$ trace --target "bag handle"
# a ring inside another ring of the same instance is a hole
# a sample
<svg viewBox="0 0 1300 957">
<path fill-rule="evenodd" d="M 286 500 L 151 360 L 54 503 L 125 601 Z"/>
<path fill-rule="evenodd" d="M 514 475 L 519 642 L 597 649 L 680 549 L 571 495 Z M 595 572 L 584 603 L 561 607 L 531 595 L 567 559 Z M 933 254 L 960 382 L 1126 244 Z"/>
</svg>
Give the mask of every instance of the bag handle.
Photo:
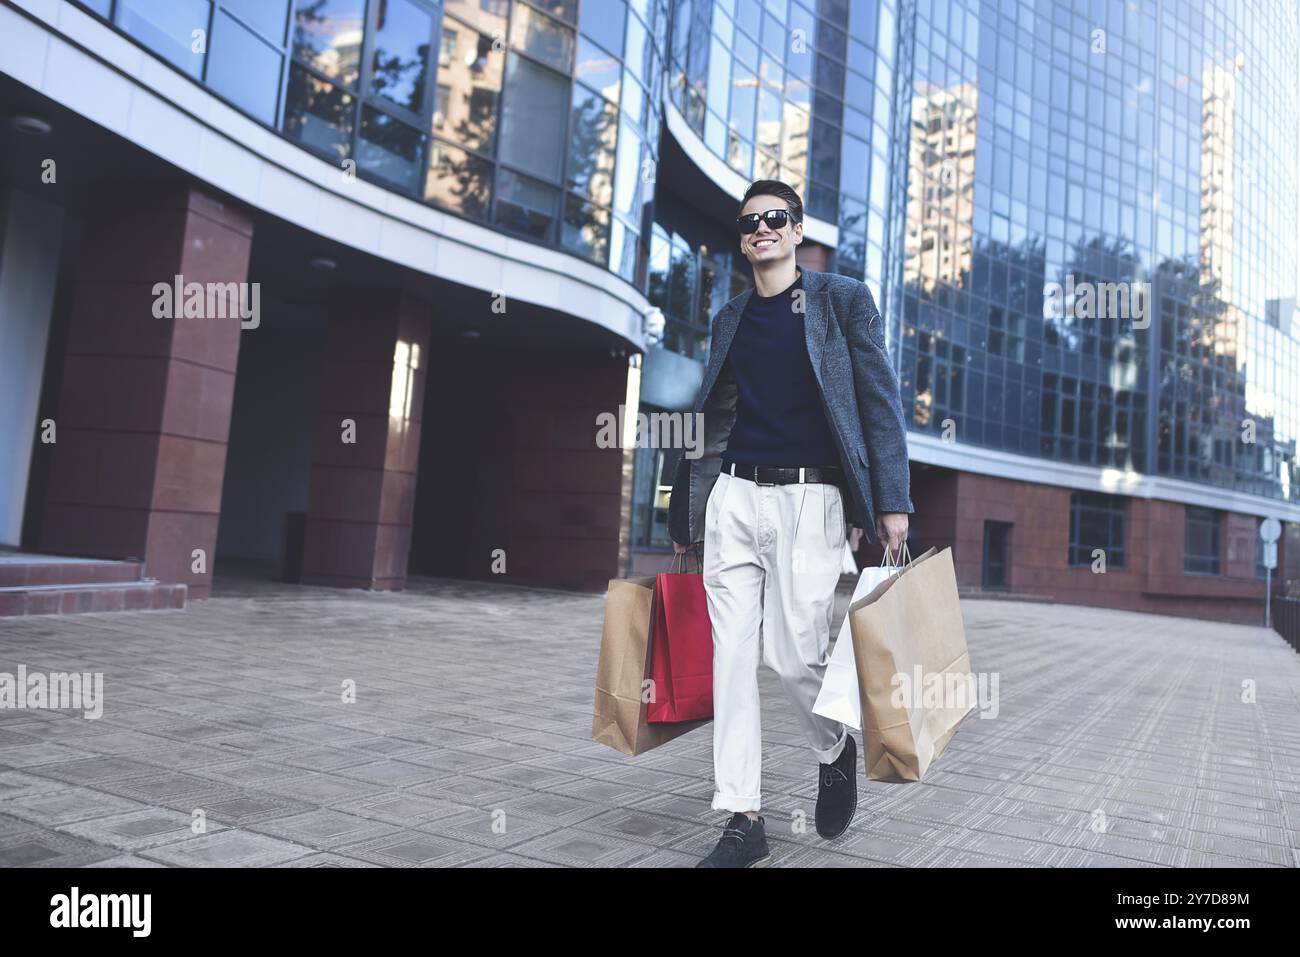
<svg viewBox="0 0 1300 957">
<path fill-rule="evenodd" d="M 683 573 L 702 574 L 702 556 L 694 547 L 689 547 L 685 552 L 674 552 L 669 561 L 668 573 Z M 686 566 L 686 555 L 693 554 L 696 559 L 697 566 L 694 572 L 689 572 Z"/>
<path fill-rule="evenodd" d="M 894 575 L 901 574 L 913 560 L 906 538 L 898 549 L 896 558 L 886 543 L 879 567 Z"/>
</svg>

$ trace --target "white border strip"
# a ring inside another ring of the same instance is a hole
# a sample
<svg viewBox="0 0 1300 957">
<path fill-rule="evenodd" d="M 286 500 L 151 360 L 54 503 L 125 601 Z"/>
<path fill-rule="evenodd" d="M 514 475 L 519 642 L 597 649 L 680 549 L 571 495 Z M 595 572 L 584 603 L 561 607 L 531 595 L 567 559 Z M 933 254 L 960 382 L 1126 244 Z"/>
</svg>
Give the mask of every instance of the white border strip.
<svg viewBox="0 0 1300 957">
<path fill-rule="evenodd" d="M 649 304 L 634 287 L 615 274 L 569 254 L 516 239 L 356 178 L 345 179 L 342 169 L 325 162 L 227 106 L 198 83 L 156 58 L 67 0 L 1 0 L 0 13 L 0 71 L 89 120 L 117 134 L 235 199 L 331 240 L 422 273 L 557 310 L 602 326 L 643 350 L 643 317 Z"/>
<path fill-rule="evenodd" d="M 704 142 L 692 129 L 673 103 L 665 90 L 662 104 L 669 132 L 682 147 L 697 168 L 716 185 L 739 203 L 749 185 L 749 181 L 739 174 L 711 151 Z M 809 239 L 835 249 L 839 244 L 839 230 L 836 224 L 805 215 L 804 224 L 804 235 Z"/>
<path fill-rule="evenodd" d="M 917 462 L 994 477 L 1090 491 L 1177 502 L 1300 523 L 1300 505 L 1180 480 L 1108 468 L 1096 468 L 1047 460 L 942 440 L 936 436 L 908 431 L 909 457 Z"/>
</svg>

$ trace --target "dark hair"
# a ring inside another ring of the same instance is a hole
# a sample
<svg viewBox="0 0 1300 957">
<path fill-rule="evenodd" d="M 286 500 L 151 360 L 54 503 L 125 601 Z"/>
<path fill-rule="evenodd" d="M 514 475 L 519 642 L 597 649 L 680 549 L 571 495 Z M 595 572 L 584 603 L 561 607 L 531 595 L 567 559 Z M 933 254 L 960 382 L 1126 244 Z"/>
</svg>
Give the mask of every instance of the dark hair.
<svg viewBox="0 0 1300 957">
<path fill-rule="evenodd" d="M 803 205 L 799 194 L 791 187 L 785 183 L 778 180 L 765 179 L 755 181 L 748 187 L 741 201 L 739 211 L 743 211 L 745 204 L 755 195 L 773 195 L 784 201 L 794 222 L 802 222 L 803 216 Z"/>
</svg>

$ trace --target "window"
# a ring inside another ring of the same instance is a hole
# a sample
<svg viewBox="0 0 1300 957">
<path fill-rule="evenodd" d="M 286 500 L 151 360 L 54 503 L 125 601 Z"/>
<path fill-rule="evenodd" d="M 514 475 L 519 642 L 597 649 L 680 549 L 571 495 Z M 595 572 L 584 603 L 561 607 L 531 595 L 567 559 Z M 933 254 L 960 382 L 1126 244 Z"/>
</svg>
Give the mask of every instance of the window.
<svg viewBox="0 0 1300 957">
<path fill-rule="evenodd" d="M 613 176 L 618 125 L 616 108 L 602 97 L 580 84 L 575 84 L 572 114 L 566 184 L 570 189 L 582 194 L 584 198 L 604 206 L 610 205 L 613 193 Z"/>
<path fill-rule="evenodd" d="M 511 24 L 511 41 L 513 46 L 559 70 L 568 73 L 573 69 L 574 37 L 573 30 L 521 3 L 516 3 Z"/>
<path fill-rule="evenodd" d="M 350 155 L 355 111 L 353 97 L 337 88 L 316 78 L 295 64 L 291 69 L 285 112 L 284 128 L 287 135 L 318 151 L 334 155 L 341 160 Z"/>
<path fill-rule="evenodd" d="M 440 50 L 437 94 L 432 124 L 433 130 L 463 146 L 490 155 L 495 144 L 505 53 L 494 47 L 492 38 L 459 25 L 445 17 Z"/>
<path fill-rule="evenodd" d="M 1184 568 L 1186 574 L 1220 575 L 1220 534 L 1221 514 L 1214 510 L 1188 505 L 1185 510 L 1185 535 Z"/>
<path fill-rule="evenodd" d="M 1090 567 L 1094 560 L 1094 550 L 1099 549 L 1104 551 L 1105 568 L 1123 568 L 1126 564 L 1126 524 L 1127 498 L 1096 493 L 1074 492 L 1071 497 L 1069 564 L 1073 567 Z"/>
<path fill-rule="evenodd" d="M 358 79 L 365 20 L 365 0 L 299 0 L 294 16 L 293 39 L 293 51 L 296 58 L 311 66 L 329 80 L 355 87 Z"/>
<path fill-rule="evenodd" d="M 424 198 L 428 201 L 466 216 L 478 219 L 486 219 L 491 194 L 492 164 L 466 151 L 436 139 L 430 149 L 430 163 L 425 185 Z"/>
<path fill-rule="evenodd" d="M 616 104 L 619 100 L 621 77 L 621 64 L 619 60 L 583 37 L 579 41 L 575 77 L 600 91 L 607 98 Z"/>
<path fill-rule="evenodd" d="M 154 0 L 118 0 L 115 18 L 116 24 L 142 44 L 165 58 L 179 68 L 197 78 L 201 76 L 212 4 L 206 0 L 175 0 L 165 3 Z"/>
<path fill-rule="evenodd" d="M 214 19 L 211 49 L 207 70 L 207 84 L 237 106 L 268 125 L 275 125 L 277 102 L 283 58 L 280 52 L 267 44 L 248 29 L 223 11 L 219 11 Z M 280 33 L 285 28 L 281 22 Z"/>
<path fill-rule="evenodd" d="M 277 45 L 283 45 L 286 31 L 288 0 L 223 0 L 222 6 L 255 30 Z"/>
<path fill-rule="evenodd" d="M 429 47 L 434 21 L 431 12 L 406 0 L 378 0 L 375 37 L 371 62 L 372 75 L 370 80 L 369 91 L 417 114 L 423 112 Z"/>
<path fill-rule="evenodd" d="M 592 260 L 601 266 L 605 265 L 608 256 L 609 210 L 582 201 L 576 196 L 568 195 L 565 202 L 565 212 L 561 234 L 561 243 L 564 248 Z"/>
<path fill-rule="evenodd" d="M 495 221 L 498 225 L 540 240 L 552 237 L 552 227 L 556 217 L 558 190 L 530 178 L 502 169 L 498 176 Z"/>
<path fill-rule="evenodd" d="M 599 3 L 589 0 L 581 5 L 581 31 L 609 50 L 621 52 L 623 48 L 626 8 L 624 3 Z"/>
<path fill-rule="evenodd" d="M 565 125 L 561 119 L 567 115 L 569 83 L 565 78 L 516 55 L 510 55 L 507 61 L 506 78 L 507 89 L 503 104 L 499 159 L 530 173 L 558 182 L 564 157 Z"/>
<path fill-rule="evenodd" d="M 358 167 L 408 192 L 419 189 L 425 137 L 419 131 L 396 118 L 366 105 L 363 109 L 362 124 L 357 153 Z"/>
</svg>

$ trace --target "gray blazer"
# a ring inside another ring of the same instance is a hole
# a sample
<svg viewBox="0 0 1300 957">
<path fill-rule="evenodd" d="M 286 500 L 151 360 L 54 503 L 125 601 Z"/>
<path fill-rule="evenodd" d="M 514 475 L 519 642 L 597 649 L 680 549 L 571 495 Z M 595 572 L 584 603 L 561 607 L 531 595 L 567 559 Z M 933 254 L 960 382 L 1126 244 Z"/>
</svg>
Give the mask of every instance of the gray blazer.
<svg viewBox="0 0 1300 957">
<path fill-rule="evenodd" d="M 805 294 L 805 342 L 852 497 L 850 521 L 862 527 L 872 542 L 877 513 L 912 512 L 906 432 L 897 377 L 887 350 L 882 320 L 866 285 L 850 277 L 802 268 Z M 669 502 L 669 532 L 675 543 L 688 544 L 703 541 L 705 504 L 721 470 L 721 463 L 736 416 L 738 388 L 726 356 L 751 293 L 752 288 L 726 303 L 714 317 L 709 360 L 693 411 L 703 415 L 703 455 L 693 459 L 681 456 Z"/>
</svg>

